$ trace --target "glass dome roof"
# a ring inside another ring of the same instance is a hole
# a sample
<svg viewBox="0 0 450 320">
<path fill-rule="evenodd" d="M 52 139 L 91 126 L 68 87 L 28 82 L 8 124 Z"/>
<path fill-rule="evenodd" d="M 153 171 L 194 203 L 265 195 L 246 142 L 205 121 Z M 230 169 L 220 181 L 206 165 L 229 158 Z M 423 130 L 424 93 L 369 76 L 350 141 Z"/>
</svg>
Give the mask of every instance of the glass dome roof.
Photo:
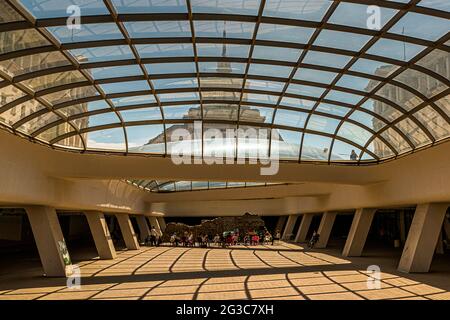
<svg viewBox="0 0 450 320">
<path fill-rule="evenodd" d="M 374 163 L 398 157 L 447 139 L 450 135 L 450 2 L 446 0 L 413 0 L 377 1 L 377 7 L 366 0 L 239 0 L 220 1 L 202 0 L 112 0 L 96 1 L 74 0 L 0 0 L 0 125 L 14 133 L 54 147 L 72 151 L 167 156 L 182 143 L 171 136 L 179 128 L 193 133 L 197 124 L 201 133 L 190 140 L 195 146 L 191 155 L 201 156 L 215 148 L 206 134 L 208 129 L 231 130 L 254 128 L 266 138 L 251 142 L 236 135 L 220 147 L 237 158 L 246 158 L 250 149 L 269 157 L 274 140 L 280 143 L 280 160 L 317 162 Z M 70 24 L 72 11 L 75 4 L 81 12 L 81 25 Z"/>
</svg>

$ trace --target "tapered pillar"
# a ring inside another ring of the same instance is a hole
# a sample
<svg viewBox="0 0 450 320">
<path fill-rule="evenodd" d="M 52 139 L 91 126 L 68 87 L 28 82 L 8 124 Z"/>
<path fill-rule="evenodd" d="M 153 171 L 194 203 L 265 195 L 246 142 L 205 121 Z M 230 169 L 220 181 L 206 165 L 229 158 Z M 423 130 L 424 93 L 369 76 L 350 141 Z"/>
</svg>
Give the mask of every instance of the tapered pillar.
<svg viewBox="0 0 450 320">
<path fill-rule="evenodd" d="M 277 230 L 278 232 L 279 230 L 280 234 L 283 232 L 283 228 L 285 224 L 288 217 L 286 216 L 280 216 L 278 219 L 275 230 L 274 234 L 275 234 Z"/>
<path fill-rule="evenodd" d="M 296 222 L 298 217 L 298 215 L 290 215 L 288 218 L 282 237 L 283 240 L 290 240 Z"/>
<path fill-rule="evenodd" d="M 25 208 L 31 226 L 45 275 L 49 277 L 65 277 L 70 275 L 71 271 L 71 262 L 55 209 L 50 207 L 40 206 L 31 206 Z"/>
<path fill-rule="evenodd" d="M 158 222 L 162 233 L 164 232 L 166 228 L 166 224 L 164 218 L 165 217 L 158 217 L 157 220 Z"/>
<path fill-rule="evenodd" d="M 312 220 L 314 216 L 313 214 L 303 214 L 301 220 L 302 218 L 299 229 L 295 238 L 295 242 L 305 242 Z"/>
<path fill-rule="evenodd" d="M 400 261 L 398 268 L 399 271 L 406 272 L 428 272 L 430 267 L 435 250 L 439 234 L 441 230 L 446 212 L 450 204 L 432 203 L 422 204 L 417 206 L 414 216 L 407 238 Z"/>
<path fill-rule="evenodd" d="M 137 215 L 136 218 L 140 232 L 140 238 L 141 242 L 144 242 L 147 237 L 150 236 L 150 229 L 147 222 L 146 217 L 142 215 Z"/>
<path fill-rule="evenodd" d="M 116 258 L 116 251 L 107 225 L 105 219 L 104 214 L 100 212 L 86 212 L 85 215 L 88 222 L 91 233 L 94 240 L 97 251 L 100 259 L 112 259 Z"/>
<path fill-rule="evenodd" d="M 336 213 L 334 212 L 325 212 L 322 216 L 318 231 L 317 232 L 320 236 L 318 241 L 315 246 L 317 248 L 326 248 L 334 223 L 336 217 Z"/>
<path fill-rule="evenodd" d="M 149 216 L 148 219 L 150 223 L 151 228 L 153 228 L 154 227 L 157 233 L 158 233 L 161 237 L 162 233 L 157 217 L 153 216 Z"/>
<path fill-rule="evenodd" d="M 135 232 L 129 217 L 128 214 L 116 214 L 117 219 L 126 247 L 130 250 L 135 250 L 139 249 L 139 246 Z"/>
<path fill-rule="evenodd" d="M 375 213 L 377 209 L 365 208 L 360 208 L 362 209 L 357 209 L 354 215 L 351 227 L 345 244 L 343 252 L 343 256 L 350 257 L 356 257 L 361 256 Z"/>
</svg>

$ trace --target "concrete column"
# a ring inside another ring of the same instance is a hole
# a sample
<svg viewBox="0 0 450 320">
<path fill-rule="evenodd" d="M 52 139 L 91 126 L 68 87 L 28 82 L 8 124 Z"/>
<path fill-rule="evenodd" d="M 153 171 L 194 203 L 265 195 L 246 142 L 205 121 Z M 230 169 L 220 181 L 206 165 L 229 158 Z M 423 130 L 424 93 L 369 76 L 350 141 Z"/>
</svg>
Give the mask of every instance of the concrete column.
<svg viewBox="0 0 450 320">
<path fill-rule="evenodd" d="M 100 212 L 86 212 L 85 215 L 89 225 L 90 230 L 94 240 L 97 251 L 99 255 L 100 259 L 112 259 L 116 258 L 116 251 L 107 225 L 105 219 L 104 214 Z"/>
<path fill-rule="evenodd" d="M 362 208 L 356 210 L 348 236 L 345 244 L 344 249 L 342 254 L 347 257 L 356 256 L 361 256 L 375 213 L 377 209 L 366 208 Z"/>
<path fill-rule="evenodd" d="M 276 227 L 274 231 L 275 231 L 274 233 L 278 230 L 280 233 L 281 235 L 283 231 L 284 230 L 282 230 L 287 219 L 287 216 L 280 216 L 277 222 L 277 223 Z"/>
<path fill-rule="evenodd" d="M 130 250 L 135 250 L 139 249 L 139 244 L 131 222 L 129 217 L 128 214 L 116 214 L 117 220 L 119 224 L 121 231 L 126 247 Z"/>
<path fill-rule="evenodd" d="M 25 208 L 33 233 L 45 275 L 49 277 L 65 277 L 71 275 L 71 262 L 55 209 L 50 207 L 40 206 L 31 206 Z"/>
<path fill-rule="evenodd" d="M 295 238 L 295 242 L 305 242 L 312 220 L 314 216 L 313 214 L 303 214 L 299 229 Z"/>
<path fill-rule="evenodd" d="M 450 204 L 434 203 L 429 203 L 427 204 L 421 204 L 417 206 L 399 264 L 398 270 L 404 272 L 428 272 L 430 267 L 440 231 L 442 227 L 446 211 Z"/>
<path fill-rule="evenodd" d="M 157 220 L 159 224 L 161 231 L 162 232 L 164 232 L 166 228 L 166 224 L 164 218 L 165 217 L 158 217 Z"/>
<path fill-rule="evenodd" d="M 150 229 L 147 222 L 146 217 L 142 215 L 137 215 L 136 218 L 140 232 L 140 238 L 141 242 L 144 242 L 147 237 L 150 236 Z"/>
<path fill-rule="evenodd" d="M 153 216 L 149 216 L 148 218 L 151 227 L 155 227 L 156 232 L 157 232 L 161 237 L 162 233 L 157 217 Z"/>
<path fill-rule="evenodd" d="M 288 218 L 286 226 L 282 235 L 282 239 L 285 240 L 289 240 L 294 228 L 298 215 L 290 215 Z"/>
<path fill-rule="evenodd" d="M 336 217 L 336 213 L 332 212 L 325 212 L 322 217 L 319 227 L 318 231 L 317 231 L 320 236 L 318 241 L 315 246 L 317 248 L 326 248 L 332 229 Z"/>
</svg>

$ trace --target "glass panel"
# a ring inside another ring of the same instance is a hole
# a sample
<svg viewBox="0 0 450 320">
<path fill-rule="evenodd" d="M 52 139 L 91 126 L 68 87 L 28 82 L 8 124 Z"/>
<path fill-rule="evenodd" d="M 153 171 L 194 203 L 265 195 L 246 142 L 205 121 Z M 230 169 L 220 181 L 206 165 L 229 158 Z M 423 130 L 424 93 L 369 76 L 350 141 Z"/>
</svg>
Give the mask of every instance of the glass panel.
<svg viewBox="0 0 450 320">
<path fill-rule="evenodd" d="M 132 126 L 126 127 L 127 135 L 128 147 L 128 151 L 134 153 L 158 153 L 163 154 L 165 153 L 164 136 L 163 132 L 164 128 L 162 124 L 161 125 Z"/>
<path fill-rule="evenodd" d="M 394 80 L 401 82 L 425 95 L 428 99 L 440 93 L 446 89 L 448 89 L 448 87 L 438 80 L 423 73 L 412 69 L 407 69 L 395 78 Z"/>
<path fill-rule="evenodd" d="M 351 59 L 351 57 L 342 55 L 328 53 L 316 51 L 311 51 L 310 49 L 302 62 L 306 64 L 311 64 L 321 66 L 325 66 L 335 68 L 342 68 L 346 66 Z"/>
<path fill-rule="evenodd" d="M 47 53 L 43 53 L 19 57 L 8 60 L 2 61 L 0 63 L 0 70 L 6 73 L 12 77 L 28 73 L 46 69 L 51 68 L 67 65 L 71 63 L 59 52 L 49 52 Z"/>
<path fill-rule="evenodd" d="M 344 122 L 340 129 L 338 133 L 338 136 L 345 138 L 363 147 L 372 136 L 372 134 L 366 130 L 361 127 L 354 124 L 348 122 Z"/>
<path fill-rule="evenodd" d="M 59 109 L 57 110 L 67 117 L 79 114 L 96 110 L 106 109 L 110 109 L 110 107 L 106 101 L 104 100 L 99 100 L 97 101 L 79 104 L 74 105 Z"/>
<path fill-rule="evenodd" d="M 277 47 L 267 46 L 260 46 L 256 45 L 252 54 L 252 58 L 256 59 L 260 59 L 275 60 L 282 61 L 297 62 L 302 52 L 301 50 L 292 48 Z"/>
<path fill-rule="evenodd" d="M 209 188 L 212 189 L 222 188 L 226 188 L 226 182 L 209 182 Z"/>
<path fill-rule="evenodd" d="M 34 29 L 25 29 L 23 30 L 19 30 L 3 32 L 0 33 L 1 40 L 0 43 L 0 54 L 2 54 L 14 51 L 22 50 L 30 48 L 38 47 L 50 45 L 50 42 L 45 39 L 39 32 Z"/>
<path fill-rule="evenodd" d="M 201 87 L 204 88 L 230 88 L 241 89 L 243 84 L 243 79 L 232 78 L 220 77 L 204 77 L 200 78 Z"/>
<path fill-rule="evenodd" d="M 367 92 L 371 92 L 380 82 L 375 80 L 364 78 L 346 75 L 343 75 L 339 80 L 336 85 L 341 87 Z"/>
<path fill-rule="evenodd" d="M 135 81 L 121 82 L 113 83 L 101 84 L 100 86 L 106 94 L 110 94 L 124 92 L 142 91 L 146 90 L 150 90 L 150 88 L 147 81 L 145 80 L 138 80 L 140 81 Z"/>
<path fill-rule="evenodd" d="M 352 109 L 345 107 L 332 104 L 324 103 L 320 103 L 316 109 L 317 112 L 322 112 L 338 116 L 343 117 L 348 114 L 348 112 Z"/>
<path fill-rule="evenodd" d="M 249 79 L 247 79 L 245 86 L 247 89 L 258 90 L 267 91 L 280 92 L 284 89 L 285 83 L 281 82 L 268 81 Z"/>
<path fill-rule="evenodd" d="M 316 87 L 304 85 L 300 85 L 291 83 L 288 88 L 286 92 L 288 93 L 307 96 L 318 97 L 322 96 L 325 90 L 325 88 Z"/>
<path fill-rule="evenodd" d="M 191 190 L 191 182 L 187 181 L 180 181 L 175 183 L 176 189 L 176 191 L 186 191 Z"/>
<path fill-rule="evenodd" d="M 386 141 L 394 147 L 399 154 L 409 151 L 411 148 L 410 146 L 398 132 L 391 128 L 388 128 L 388 129 L 382 132 L 381 135 Z M 378 153 L 385 152 L 383 151 L 378 151 Z"/>
<path fill-rule="evenodd" d="M 20 131 L 26 134 L 31 134 L 36 131 L 45 126 L 56 121 L 61 120 L 61 118 L 54 113 L 52 112 L 48 112 L 34 118 L 27 122 L 21 125 L 18 129 Z"/>
<path fill-rule="evenodd" d="M 363 96 L 358 95 L 340 91 L 334 90 L 330 90 L 328 94 L 326 95 L 325 99 L 333 100 L 339 102 L 355 105 L 362 100 Z"/>
<path fill-rule="evenodd" d="M 318 135 L 310 134 L 305 134 L 303 142 L 301 160 L 318 160 L 327 161 L 329 156 L 330 148 L 332 139 L 331 138 Z"/>
<path fill-rule="evenodd" d="M 137 50 L 140 57 L 143 58 L 151 58 L 174 57 L 190 57 L 194 56 L 193 48 L 192 44 L 187 44 L 182 43 L 178 44 L 155 44 L 137 45 L 135 46 Z"/>
<path fill-rule="evenodd" d="M 120 115 L 121 115 L 124 122 L 138 121 L 153 120 L 162 120 L 162 118 L 160 110 L 158 107 L 152 107 L 154 108 L 136 109 L 120 111 Z"/>
<path fill-rule="evenodd" d="M 395 71 L 400 67 L 395 65 L 394 65 L 383 62 L 372 60 L 360 58 L 351 66 L 350 70 L 373 75 L 379 76 L 385 78 Z"/>
<path fill-rule="evenodd" d="M 207 124 L 205 123 L 203 127 L 204 128 L 203 137 L 204 152 L 203 155 L 206 158 L 212 157 L 213 158 L 224 158 L 235 157 L 236 145 L 236 127 L 233 125 L 214 123 L 216 124 Z"/>
<path fill-rule="evenodd" d="M 23 21 L 25 19 L 17 13 L 6 1 L 2 0 L 1 2 L 2 10 L 0 13 L 0 23 L 6 23 L 19 21 Z"/>
<path fill-rule="evenodd" d="M 305 122 L 307 118 L 308 115 L 306 113 L 295 111 L 282 109 L 278 109 L 275 115 L 274 125 L 278 125 L 287 126 L 299 128 L 304 128 Z"/>
<path fill-rule="evenodd" d="M 77 59 L 77 61 L 82 64 L 85 63 L 107 61 L 133 59 L 134 57 L 129 46 L 119 45 L 121 46 L 113 46 L 97 47 L 89 48 L 73 49 L 68 51 Z"/>
<path fill-rule="evenodd" d="M 267 123 L 271 123 L 274 111 L 274 109 L 272 108 L 260 107 L 254 106 L 250 106 L 242 105 L 240 108 L 240 113 L 239 120 L 243 122 L 248 122 Z"/>
<path fill-rule="evenodd" d="M 0 122 L 5 124 L 11 126 L 28 116 L 45 108 L 45 107 L 34 100 L 30 100 L 17 106 L 15 106 L 0 114 Z M 3 99 L 3 96 L 0 92 L 0 99 Z"/>
<path fill-rule="evenodd" d="M 440 50 L 436 49 L 417 62 L 416 64 L 435 72 L 440 75 L 450 80 L 450 53 Z"/>
<path fill-rule="evenodd" d="M 279 98 L 278 96 L 261 94 L 245 93 L 244 94 L 242 98 L 242 101 L 246 101 L 256 103 L 276 104 Z"/>
<path fill-rule="evenodd" d="M 227 44 L 201 43 L 196 44 L 198 56 L 203 57 L 203 56 L 210 57 L 234 57 L 247 58 L 249 54 L 250 46 L 246 45 Z"/>
<path fill-rule="evenodd" d="M 387 158 L 391 157 L 395 155 L 393 151 L 380 139 L 376 138 L 372 141 L 371 141 L 367 148 L 367 149 L 373 153 L 381 159 Z"/>
<path fill-rule="evenodd" d="M 234 0 L 222 1 L 200 0 L 191 0 L 192 11 L 195 13 L 197 12 L 202 13 L 230 14 L 257 15 L 260 4 L 260 0 Z"/>
<path fill-rule="evenodd" d="M 90 132 L 87 133 L 87 148 L 90 149 L 104 150 L 119 151 L 125 152 L 126 148 L 123 128 L 114 128 L 110 129 Z"/>
<path fill-rule="evenodd" d="M 239 101 L 241 96 L 241 95 L 240 91 L 235 90 L 237 91 L 232 92 L 228 91 L 203 91 L 202 94 L 203 101 L 208 100 L 224 100 Z"/>
<path fill-rule="evenodd" d="M 178 106 L 165 106 L 163 107 L 164 117 L 166 119 L 197 119 L 201 118 L 201 113 L 200 106 L 198 105 L 182 105 Z"/>
<path fill-rule="evenodd" d="M 185 101 L 199 100 L 199 97 L 198 92 L 182 92 L 180 93 L 162 94 L 158 94 L 159 97 L 161 102 L 168 102 L 181 101 Z"/>
<path fill-rule="evenodd" d="M 366 53 L 381 56 L 394 59 L 401 61 L 408 61 L 410 60 L 423 50 L 425 49 L 425 47 L 418 45 L 410 43 L 393 40 L 382 38 L 377 41 Z"/>
<path fill-rule="evenodd" d="M 337 139 L 336 139 L 333 145 L 333 147 L 331 159 L 333 161 L 355 161 L 359 160 L 359 156 L 362 150 L 352 145 Z"/>
<path fill-rule="evenodd" d="M 122 34 L 115 23 L 100 23 L 98 24 L 83 24 L 81 29 L 69 29 L 66 25 L 62 26 L 48 27 L 47 28 L 59 42 L 64 43 L 70 43 L 92 41 L 119 39 L 123 38 Z"/>
<path fill-rule="evenodd" d="M 338 125 L 339 125 L 340 121 L 341 120 L 335 119 L 313 114 L 310 118 L 308 122 L 307 129 L 310 130 L 332 134 L 334 134 Z"/>
<path fill-rule="evenodd" d="M 246 64 L 242 63 L 217 62 L 200 62 L 199 65 L 199 72 L 204 73 L 226 73 L 245 74 Z"/>
<path fill-rule="evenodd" d="M 156 101 L 154 96 L 152 95 L 142 95 L 138 96 L 131 96 L 111 99 L 111 100 L 115 107 L 119 107 L 131 105 L 148 104 L 155 103 Z"/>
<path fill-rule="evenodd" d="M 120 123 L 120 120 L 115 112 L 107 112 L 101 114 L 93 115 L 73 120 L 73 122 L 77 127 L 81 129 L 83 127 L 94 127 L 99 126 L 116 123 Z"/>
<path fill-rule="evenodd" d="M 72 149 L 76 149 L 80 150 L 84 149 L 84 146 L 80 137 L 78 134 L 72 136 L 59 141 L 54 144 L 56 146 L 58 146 Z"/>
<path fill-rule="evenodd" d="M 260 40 L 278 41 L 285 42 L 291 42 L 303 44 L 307 44 L 315 29 L 294 26 L 273 24 L 261 23 L 258 30 L 257 39 Z"/>
<path fill-rule="evenodd" d="M 450 12 L 450 4 L 448 1 L 444 0 L 423 0 L 417 5 L 421 6 L 439 10 Z"/>
<path fill-rule="evenodd" d="M 193 181 L 192 184 L 192 188 L 193 190 L 208 189 L 208 182 L 204 181 Z"/>
<path fill-rule="evenodd" d="M 113 5 L 120 14 L 141 13 L 187 13 L 187 8 L 184 0 L 112 0 Z"/>
<path fill-rule="evenodd" d="M 397 86 L 389 84 L 386 84 L 376 92 L 376 95 L 383 97 L 405 109 L 409 111 L 424 101 L 407 90 L 406 90 Z"/>
<path fill-rule="evenodd" d="M 338 31 L 328 30 L 322 30 L 319 35 L 315 40 L 314 45 L 319 46 L 328 47 L 346 50 L 357 51 L 361 50 L 365 44 L 369 41 L 370 37 L 365 35 L 361 35 L 354 33 L 350 33 Z"/>
<path fill-rule="evenodd" d="M 447 33 L 450 28 L 450 20 L 442 18 L 434 17 L 430 15 L 426 15 L 413 12 L 409 12 L 399 20 L 389 31 L 389 32 L 432 41 L 436 41 Z"/>
<path fill-rule="evenodd" d="M 283 105 L 298 108 L 309 110 L 311 110 L 314 106 L 316 103 L 315 101 L 303 99 L 287 97 L 283 97 L 280 104 Z"/>
<path fill-rule="evenodd" d="M 333 81 L 337 74 L 335 73 L 317 70 L 304 68 L 299 68 L 301 69 L 298 69 L 294 77 L 294 79 L 307 81 L 323 83 L 325 84 L 329 84 Z"/>
<path fill-rule="evenodd" d="M 299 158 L 300 146 L 302 134 L 301 132 L 277 129 L 272 129 L 271 144 L 271 157 L 278 155 L 280 160 L 298 160 Z"/>
<path fill-rule="evenodd" d="M 47 101 L 50 102 L 53 106 L 70 101 L 90 97 L 98 96 L 99 94 L 94 86 L 85 86 L 61 91 L 60 91 L 41 96 Z"/>
<path fill-rule="evenodd" d="M 365 102 L 365 103 L 361 105 L 361 108 L 374 112 L 374 113 L 379 115 L 390 122 L 394 121 L 395 120 L 403 114 L 403 113 L 389 105 L 385 103 L 378 100 L 370 99 Z M 374 129 L 379 129 L 378 127 L 374 127 Z"/>
<path fill-rule="evenodd" d="M 359 111 L 360 110 L 356 110 L 350 115 L 349 119 L 351 119 L 375 131 L 376 132 L 382 128 L 386 125 L 386 123 L 378 118 L 365 112 Z"/>
<path fill-rule="evenodd" d="M 382 7 L 377 7 L 378 11 L 374 13 L 371 9 L 369 5 L 363 5 L 359 4 L 347 3 L 343 2 L 338 6 L 331 17 L 328 22 L 334 24 L 338 24 L 346 26 L 376 30 L 380 30 L 399 10 L 390 9 Z M 379 25 L 376 25 L 372 22 L 373 18 L 372 18 L 375 13 L 378 14 L 379 12 L 380 21 Z"/>
<path fill-rule="evenodd" d="M 427 106 L 414 114 L 414 115 L 432 134 L 437 140 L 445 138 L 450 136 L 450 127 L 446 120 L 437 112 L 431 107 Z"/>
<path fill-rule="evenodd" d="M 403 120 L 397 124 L 396 123 L 396 127 L 400 129 L 409 139 L 415 146 L 416 147 L 420 147 L 431 142 L 427 135 L 423 132 L 423 130 L 414 123 L 411 119 L 407 118 Z"/>
<path fill-rule="evenodd" d="M 285 78 L 289 77 L 290 73 L 292 72 L 292 68 L 290 67 L 274 65 L 264 64 L 258 64 L 252 63 L 250 66 L 249 70 L 249 74 L 258 75 L 264 76 L 275 75 L 278 77 Z"/>
<path fill-rule="evenodd" d="M 194 21 L 195 33 L 196 37 L 226 38 L 239 38 L 250 39 L 252 38 L 255 24 L 250 22 L 230 21 L 218 21 L 207 20 L 203 21 Z"/>
<path fill-rule="evenodd" d="M 300 20 L 321 21 L 332 2 L 328 0 L 316 0 L 312 1 L 306 0 L 267 0 L 265 6 L 263 15 L 272 17 L 276 17 Z"/>
<path fill-rule="evenodd" d="M 63 123 L 56 126 L 52 127 L 45 131 L 39 134 L 36 138 L 44 141 L 49 142 L 63 135 L 74 131 L 73 127 L 71 126 L 67 123 Z M 77 138 L 79 147 L 82 147 L 82 143 L 80 138 L 78 135 Z"/>
<path fill-rule="evenodd" d="M 137 65 L 128 65 L 126 66 L 118 66 L 108 67 L 89 69 L 91 77 L 96 80 L 101 79 L 115 78 L 119 77 L 134 76 L 143 75 L 141 68 Z"/>
<path fill-rule="evenodd" d="M 51 74 L 23 81 L 22 83 L 30 88 L 35 91 L 40 91 L 44 89 L 48 89 L 54 87 L 78 82 L 87 81 L 87 79 L 78 71 L 70 71 L 68 72 L 64 72 Z"/>
<path fill-rule="evenodd" d="M 166 125 L 167 149 L 167 153 L 176 156 L 192 156 L 190 155 L 201 156 L 202 154 L 202 126 L 201 122 L 196 122 L 194 123 L 188 123 L 180 124 Z M 164 142 L 161 139 L 160 142 Z"/>
<path fill-rule="evenodd" d="M 269 154 L 269 146 L 270 128 L 258 128 L 246 126 L 240 126 L 237 133 L 238 141 L 238 158 L 243 159 L 267 159 Z"/>
<path fill-rule="evenodd" d="M 187 73 L 196 73 L 196 67 L 194 63 L 184 62 L 180 62 L 182 63 L 168 63 L 146 64 L 145 67 L 147 71 L 150 76 L 154 74 L 164 74 Z"/>
<path fill-rule="evenodd" d="M 171 78 L 167 79 L 158 79 L 152 80 L 153 85 L 156 90 L 168 89 L 187 88 L 196 88 L 198 87 L 197 78 Z"/>
<path fill-rule="evenodd" d="M 447 95 L 446 97 L 439 99 L 441 100 L 435 101 L 435 103 L 436 105 L 447 114 L 448 117 L 450 117 L 450 95 Z"/>
<path fill-rule="evenodd" d="M 0 107 L 12 102 L 15 100 L 25 96 L 25 93 L 14 86 L 10 85 L 8 85 L 8 86 L 0 88 Z"/>
<path fill-rule="evenodd" d="M 124 24 L 128 32 L 132 38 L 154 38 L 177 37 L 191 37 L 190 25 L 188 21 L 140 21 L 136 22 L 125 22 Z"/>
<path fill-rule="evenodd" d="M 207 104 L 203 106 L 203 118 L 206 119 L 211 119 L 226 120 L 233 121 L 237 120 L 238 109 L 238 105 L 232 104 Z"/>
<path fill-rule="evenodd" d="M 21 0 L 20 3 L 35 17 L 39 19 L 44 18 L 68 17 L 73 13 L 67 8 L 72 5 L 76 5 L 79 8 L 83 15 L 87 16 L 92 15 L 96 15 L 109 14 L 109 12 L 105 5 L 101 1 L 59 0 L 48 0 L 44 1 L 28 0 Z"/>
</svg>

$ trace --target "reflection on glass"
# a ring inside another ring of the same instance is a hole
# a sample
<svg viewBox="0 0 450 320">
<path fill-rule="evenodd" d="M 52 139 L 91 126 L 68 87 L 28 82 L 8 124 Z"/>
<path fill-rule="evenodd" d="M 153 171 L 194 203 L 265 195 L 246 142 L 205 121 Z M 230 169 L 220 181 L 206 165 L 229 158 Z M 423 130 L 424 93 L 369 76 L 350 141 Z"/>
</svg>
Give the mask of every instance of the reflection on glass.
<svg viewBox="0 0 450 320">
<path fill-rule="evenodd" d="M 163 154 L 165 153 L 164 134 L 164 128 L 162 124 L 155 125 L 133 126 L 126 127 L 128 146 L 128 152 L 137 153 L 154 153 Z"/>
<path fill-rule="evenodd" d="M 300 146 L 302 134 L 301 132 L 287 130 L 277 129 L 272 129 L 271 144 L 270 152 L 273 159 L 277 154 L 280 160 L 298 160 L 299 158 Z"/>
<path fill-rule="evenodd" d="M 42 53 L 14 58 L 8 60 L 0 61 L 0 70 L 6 73 L 11 76 L 16 76 L 45 69 L 57 67 L 71 64 L 60 52 L 48 52 L 46 53 Z"/>
<path fill-rule="evenodd" d="M 124 24 L 128 32 L 132 38 L 153 38 L 176 37 L 191 37 L 191 33 L 189 23 L 188 21 L 138 21 L 136 22 L 125 22 Z"/>
<path fill-rule="evenodd" d="M 327 133 L 332 134 L 334 134 L 336 129 L 340 122 L 340 120 L 336 119 L 313 114 L 310 118 L 306 129 L 314 131 Z"/>
<path fill-rule="evenodd" d="M 332 139 L 328 137 L 318 135 L 310 134 L 305 134 L 303 138 L 303 142 L 301 160 L 316 160 L 327 161 L 329 156 L 331 143 Z"/>
<path fill-rule="evenodd" d="M 412 150 L 410 146 L 404 138 L 396 131 L 391 127 L 381 133 L 381 135 L 392 147 L 396 149 L 397 153 L 401 154 L 410 150 Z M 385 152 L 382 145 L 376 145 L 375 152 L 373 153 L 379 154 Z"/>
<path fill-rule="evenodd" d="M 343 141 L 336 139 L 334 142 L 330 160 L 333 161 L 350 161 L 354 162 L 358 160 L 359 160 L 359 156 L 361 153 L 361 149 Z"/>
<path fill-rule="evenodd" d="M 266 46 L 262 46 L 256 45 L 253 52 L 252 57 L 254 59 L 276 60 L 280 61 L 284 61 L 297 62 L 299 58 L 302 51 L 298 49 L 281 47 Z"/>
<path fill-rule="evenodd" d="M 416 147 L 420 147 L 426 144 L 431 142 L 427 135 L 423 132 L 423 130 L 414 123 L 411 119 L 407 118 L 396 124 L 396 127 L 402 131 L 409 139 L 414 145 Z"/>
<path fill-rule="evenodd" d="M 193 57 L 194 53 L 192 44 L 177 43 L 169 44 L 154 44 L 136 45 L 136 48 L 140 57 L 143 58 L 152 58 L 175 57 Z"/>
<path fill-rule="evenodd" d="M 53 35 L 57 39 L 62 43 L 70 43 L 81 42 L 94 41 L 105 40 L 120 39 L 124 38 L 122 34 L 115 23 L 101 23 L 97 24 L 83 24 L 81 29 L 68 29 L 66 25 L 62 26 L 46 27 Z"/>
<path fill-rule="evenodd" d="M 330 84 L 333 81 L 337 74 L 335 73 L 330 72 L 311 69 L 305 68 L 299 68 L 296 73 L 294 77 L 294 79 L 306 81 L 322 83 L 326 84 Z"/>
<path fill-rule="evenodd" d="M 97 47 L 87 48 L 73 49 L 68 51 L 77 59 L 77 61 L 82 64 L 85 63 L 106 61 L 123 60 L 135 58 L 129 46 L 120 45 L 118 46 L 113 46 Z"/>
<path fill-rule="evenodd" d="M 153 120 L 162 120 L 162 116 L 159 108 L 157 107 L 151 107 L 153 108 L 133 109 L 120 111 L 120 114 L 124 122 L 140 121 Z"/>
<path fill-rule="evenodd" d="M 410 43 L 393 40 L 389 39 L 381 38 L 366 52 L 369 54 L 371 54 L 389 58 L 394 59 L 401 61 L 408 61 L 410 60 L 423 50 L 425 49 L 425 47 L 418 45 Z"/>
<path fill-rule="evenodd" d="M 196 37 L 224 38 L 236 38 L 251 39 L 253 35 L 253 32 L 255 24 L 250 22 L 230 21 L 215 21 L 209 20 L 201 21 L 195 20 L 194 23 L 195 33 Z"/>
<path fill-rule="evenodd" d="M 370 132 L 366 130 L 361 127 L 349 122 L 344 122 L 340 128 L 338 132 L 338 136 L 342 137 L 355 143 L 363 147 L 372 136 Z"/>
<path fill-rule="evenodd" d="M 165 106 L 163 107 L 164 117 L 166 119 L 197 119 L 201 118 L 201 112 L 200 107 L 197 103 L 197 105 L 191 105 L 169 106 Z"/>
<path fill-rule="evenodd" d="M 399 20 L 389 31 L 389 32 L 408 36 L 432 41 L 436 41 L 447 33 L 450 28 L 450 20 L 442 18 L 436 17 L 431 16 L 413 12 L 409 12 Z"/>
<path fill-rule="evenodd" d="M 116 128 L 96 131 L 88 132 L 87 135 L 87 149 L 96 150 L 125 151 L 126 147 L 124 135 L 124 129 L 120 127 L 121 128 Z"/>
<path fill-rule="evenodd" d="M 290 110 L 282 109 L 279 108 L 276 113 L 275 116 L 274 124 L 284 126 L 288 126 L 298 128 L 303 128 L 305 124 L 305 122 L 307 118 L 307 114 L 302 112 L 294 111 Z"/>
<path fill-rule="evenodd" d="M 407 69 L 395 78 L 394 80 L 398 81 L 416 90 L 421 93 L 428 98 L 430 98 L 440 93 L 448 88 L 440 81 L 422 72 L 411 69 Z"/>
<path fill-rule="evenodd" d="M 365 35 L 358 34 L 324 29 L 320 32 L 319 36 L 315 39 L 314 45 L 318 46 L 335 48 L 340 49 L 346 50 L 357 51 L 361 50 L 368 41 L 369 41 L 370 37 Z"/>
<path fill-rule="evenodd" d="M 426 127 L 437 140 L 445 138 L 450 136 L 450 127 L 446 120 L 436 111 L 431 107 L 427 106 L 414 114 L 415 118 Z"/>
<path fill-rule="evenodd" d="M 302 44 L 307 44 L 315 29 L 309 28 L 293 26 L 273 24 L 261 23 L 258 30 L 257 39 L 260 40 L 276 41 L 287 42 L 292 42 Z"/>
<path fill-rule="evenodd" d="M 263 15 L 271 17 L 275 17 L 300 20 L 318 21 L 322 20 L 322 19 L 332 2 L 328 0 L 316 0 L 312 1 L 308 0 L 267 0 L 265 6 Z"/>
</svg>

